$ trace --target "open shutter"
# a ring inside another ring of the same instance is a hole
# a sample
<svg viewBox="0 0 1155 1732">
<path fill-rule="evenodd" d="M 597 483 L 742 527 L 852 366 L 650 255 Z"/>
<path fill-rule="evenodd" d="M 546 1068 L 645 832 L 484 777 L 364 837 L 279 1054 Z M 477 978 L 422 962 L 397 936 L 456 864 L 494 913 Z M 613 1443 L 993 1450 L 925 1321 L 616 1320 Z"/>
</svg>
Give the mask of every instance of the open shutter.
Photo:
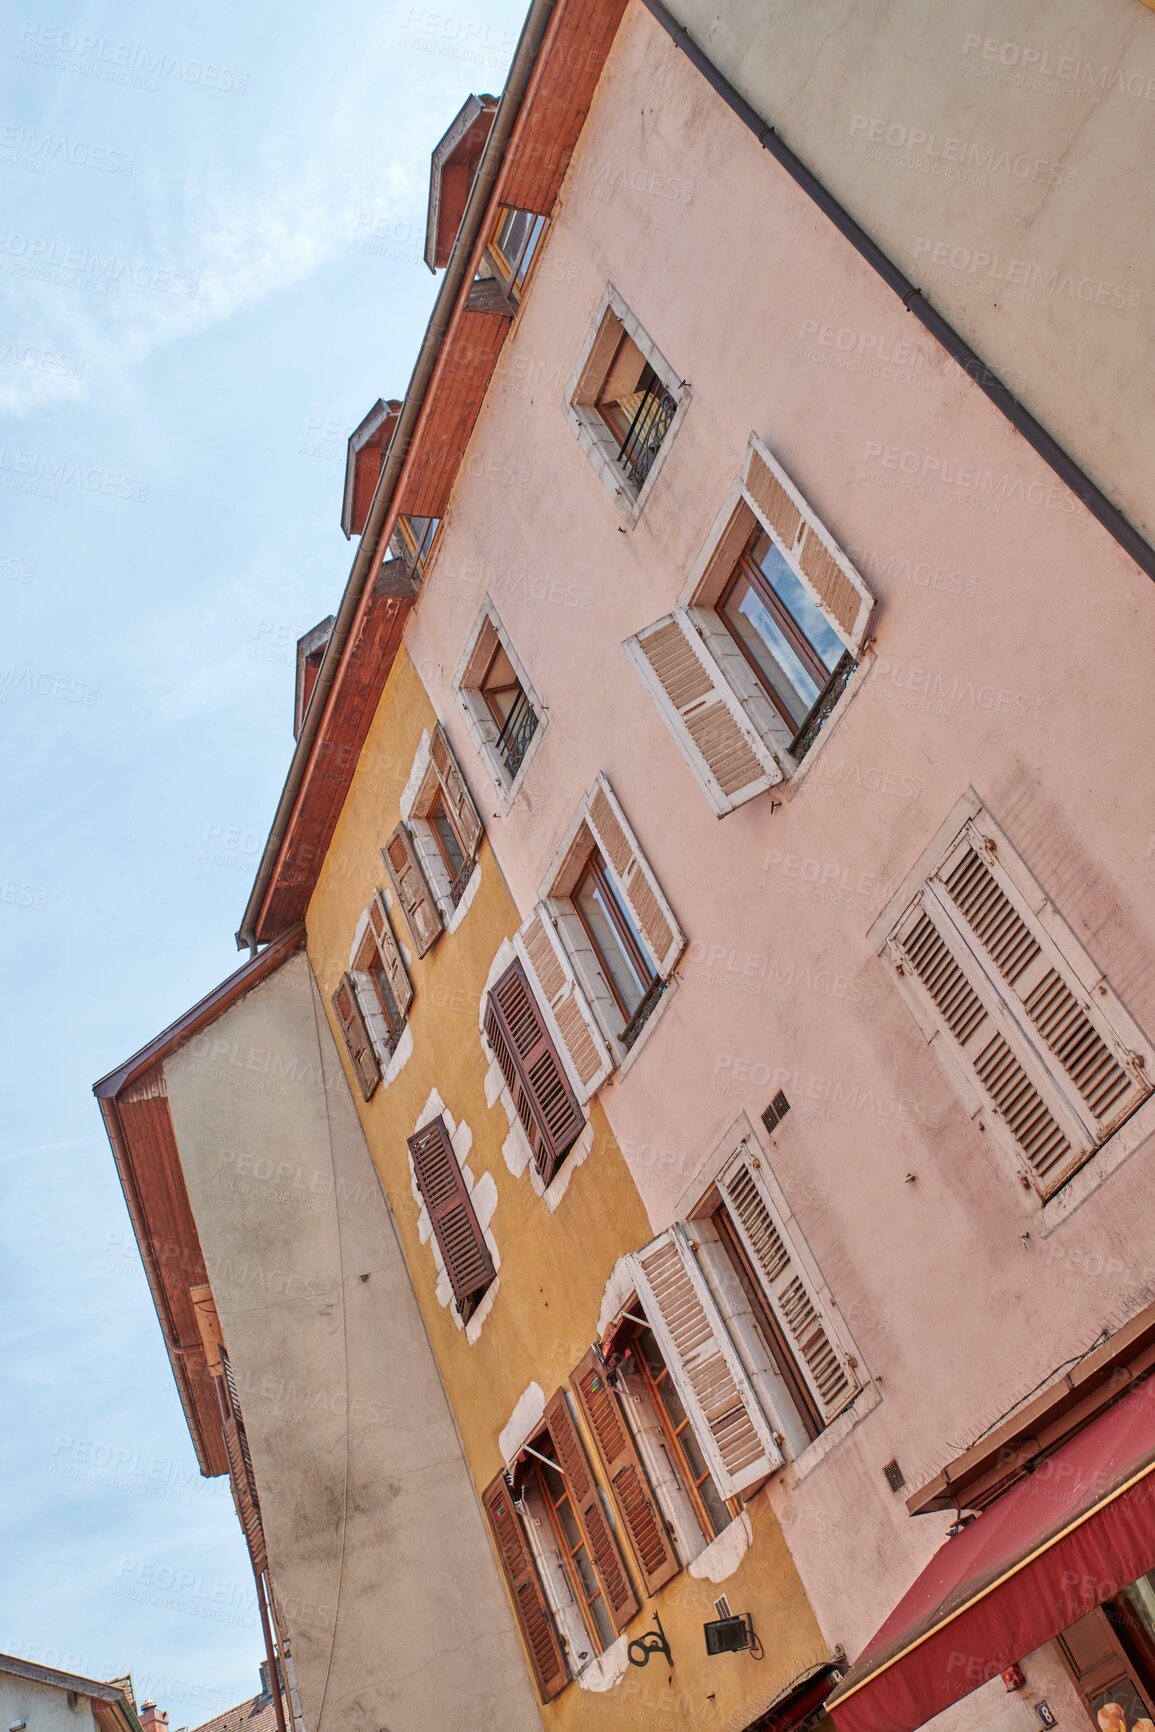
<svg viewBox="0 0 1155 1732">
<path fill-rule="evenodd" d="M 377 890 L 369 907 L 369 921 L 380 958 L 401 1018 L 405 1019 L 413 997 L 413 988 L 390 923 L 383 894 Z"/>
<path fill-rule="evenodd" d="M 223 1335 L 211 1287 L 205 1283 L 189 1287 L 189 1298 L 194 1308 L 195 1318 L 205 1355 L 206 1368 L 211 1376 L 216 1377 L 222 1374 L 222 1359 Z"/>
<path fill-rule="evenodd" d="M 364 1098 L 368 1100 L 372 1096 L 380 1077 L 380 1068 L 358 997 L 352 976 L 346 972 L 331 1001 Z"/>
<path fill-rule="evenodd" d="M 635 664 L 673 734 L 698 771 L 715 812 L 721 816 L 782 780 L 782 768 L 750 719 L 685 610 L 679 608 L 625 641 L 623 646 Z"/>
<path fill-rule="evenodd" d="M 900 971 L 921 983 L 935 1014 L 997 1115 L 1002 1119 L 1019 1150 L 1032 1182 L 1044 1198 L 1052 1194 L 1089 1155 L 1089 1142 L 1075 1118 L 1064 1110 L 1024 1031 L 1012 1019 L 949 918 L 933 896 L 924 892 L 918 897 L 890 937 L 890 956 Z"/>
<path fill-rule="evenodd" d="M 854 657 L 860 655 L 875 601 L 858 572 L 765 445 L 752 434 L 743 479 L 743 490 L 749 504 L 778 544 L 847 649 Z"/>
<path fill-rule="evenodd" d="M 439 1117 L 407 1139 L 418 1187 L 425 1203 L 458 1307 L 466 1317 L 479 1297 L 495 1278 L 495 1269 L 477 1218 L 443 1118 Z"/>
<path fill-rule="evenodd" d="M 431 758 L 464 853 L 469 860 L 476 856 L 482 832 L 482 824 L 475 805 L 462 777 L 442 726 L 439 722 L 435 727 L 430 746 Z"/>
<path fill-rule="evenodd" d="M 268 1558 L 249 1446 L 241 1415 L 237 1388 L 233 1371 L 226 1352 L 222 1351 L 221 1356 L 226 1410 L 222 1427 L 229 1468 L 229 1477 L 239 1521 L 251 1555 L 254 1571 L 259 1575 L 267 1569 Z"/>
<path fill-rule="evenodd" d="M 585 1125 L 584 1116 L 521 962 L 514 961 L 488 993 L 484 1031 L 513 1098 L 518 1116 L 530 1139 L 534 1162 L 546 1186 Z"/>
<path fill-rule="evenodd" d="M 502 1473 L 486 1490 L 483 1499 L 540 1696 L 543 1701 L 549 1701 L 558 1694 L 568 1681 L 565 1659 L 535 1563 L 524 1535 L 510 1490 Z"/>
<path fill-rule="evenodd" d="M 606 1474 L 621 1521 L 630 1539 L 647 1594 L 653 1594 L 679 1572 L 680 1565 L 625 1419 L 618 1393 L 609 1385 L 601 1355 L 593 1348 L 578 1366 L 570 1379 Z"/>
<path fill-rule="evenodd" d="M 587 822 L 604 857 L 610 864 L 660 975 L 666 978 L 684 947 L 685 939 L 643 855 L 606 778 L 599 774 L 588 806 Z"/>
<path fill-rule="evenodd" d="M 720 1185 L 731 1217 L 762 1281 L 763 1289 L 788 1342 L 793 1344 L 796 1361 L 825 1421 L 829 1421 L 847 1405 L 859 1388 L 845 1357 L 827 1329 L 816 1298 L 780 1226 L 771 1199 L 752 1160 L 746 1155 L 728 1169 Z"/>
<path fill-rule="evenodd" d="M 574 1082 L 578 1100 L 583 1103 L 594 1094 L 614 1066 L 611 1054 L 545 906 L 539 905 L 518 932 L 519 948 L 541 1002 L 552 1016 Z"/>
<path fill-rule="evenodd" d="M 557 1391 L 545 1410 L 545 1422 L 567 1483 L 567 1488 L 601 1581 L 607 1607 L 615 1629 L 620 1632 L 639 1609 L 639 1603 L 629 1578 L 623 1558 L 608 1520 L 584 1447 L 569 1409 L 564 1388 Z"/>
<path fill-rule="evenodd" d="M 639 1297 L 722 1495 L 727 1498 L 752 1489 L 782 1463 L 783 1457 L 726 1330 L 725 1323 L 699 1269 L 683 1227 L 674 1226 L 634 1257 Z"/>
<path fill-rule="evenodd" d="M 442 929 L 442 917 L 431 891 L 406 826 L 402 822 L 397 827 L 382 850 L 382 856 L 410 932 L 418 956 L 425 956 Z"/>
<path fill-rule="evenodd" d="M 1113 1034 L 1101 1011 L 1039 928 L 1028 905 L 1008 877 L 980 830 L 969 824 L 933 877 L 932 887 L 947 913 L 996 980 L 1009 990 L 1014 1011 L 1026 1018 L 1049 1056 L 1049 1067 L 1093 1142 L 1101 1142 L 1150 1093 L 1150 1085 L 1135 1057 Z"/>
</svg>

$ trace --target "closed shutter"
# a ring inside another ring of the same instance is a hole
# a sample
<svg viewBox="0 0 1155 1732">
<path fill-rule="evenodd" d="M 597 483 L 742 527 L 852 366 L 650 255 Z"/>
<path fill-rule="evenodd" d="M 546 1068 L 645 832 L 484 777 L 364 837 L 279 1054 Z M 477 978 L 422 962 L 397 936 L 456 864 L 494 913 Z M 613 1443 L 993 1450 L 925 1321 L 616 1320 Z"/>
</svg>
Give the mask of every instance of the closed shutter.
<svg viewBox="0 0 1155 1732">
<path fill-rule="evenodd" d="M 775 539 L 848 650 L 854 657 L 860 655 L 875 601 L 858 572 L 764 444 L 752 434 L 746 461 L 743 490 L 749 504 Z"/>
<path fill-rule="evenodd" d="M 674 1226 L 634 1257 L 639 1297 L 652 1330 L 679 1391 L 698 1440 L 724 1498 L 750 1490 L 782 1463 L 783 1457 L 726 1330 L 725 1323 L 697 1265 L 684 1227 Z"/>
<path fill-rule="evenodd" d="M 210 1286 L 205 1283 L 189 1287 L 189 1298 L 194 1308 L 195 1318 L 205 1355 L 206 1368 L 211 1376 L 220 1376 L 222 1372 L 223 1335 L 215 1303 Z"/>
<path fill-rule="evenodd" d="M 981 831 L 972 823 L 952 849 L 932 880 L 953 920 L 996 978 L 1010 991 L 1014 1010 L 1024 1013 L 1049 1057 L 1049 1065 L 1087 1131 L 1096 1142 L 1102 1141 L 1150 1093 L 1150 1086 L 1134 1056 L 1115 1036 L 1095 1003 L 1032 918 L 1030 909 L 1008 877 Z"/>
<path fill-rule="evenodd" d="M 267 1569 L 268 1559 L 250 1450 L 241 1414 L 236 1381 L 227 1353 L 222 1350 L 221 1357 L 226 1411 L 222 1424 L 231 1487 L 238 1516 L 250 1553 L 255 1573 L 259 1575 Z"/>
<path fill-rule="evenodd" d="M 518 932 L 518 947 L 541 1000 L 552 1015 L 580 1102 L 586 1102 L 596 1091 L 614 1066 L 611 1054 L 546 908 L 540 904 Z"/>
<path fill-rule="evenodd" d="M 684 609 L 678 609 L 626 640 L 624 645 L 682 750 L 696 767 L 715 812 L 721 816 L 782 780 L 781 766 L 744 711 L 739 700 Z"/>
<path fill-rule="evenodd" d="M 483 828 L 478 812 L 458 767 L 441 724 L 437 724 L 432 735 L 430 751 L 433 764 L 442 787 L 447 805 L 466 858 L 471 859 L 476 856 Z"/>
<path fill-rule="evenodd" d="M 556 1392 L 545 1409 L 545 1422 L 566 1482 L 567 1489 L 601 1582 L 607 1607 L 616 1630 L 621 1631 L 640 1606 L 629 1578 L 623 1557 L 613 1533 L 581 1439 L 569 1409 L 564 1387 Z"/>
<path fill-rule="evenodd" d="M 618 1393 L 609 1385 L 601 1355 L 594 1348 L 580 1363 L 570 1379 L 607 1477 L 621 1521 L 630 1538 L 646 1592 L 653 1594 L 679 1572 L 680 1566 L 662 1516 L 625 1419 Z"/>
<path fill-rule="evenodd" d="M 364 1098 L 368 1100 L 376 1089 L 380 1076 L 380 1067 L 369 1033 L 352 976 L 346 972 L 332 997 L 331 1002 Z"/>
<path fill-rule="evenodd" d="M 534 1162 L 545 1185 L 549 1184 L 557 1168 L 584 1127 L 584 1116 L 521 962 L 515 961 L 497 981 L 487 996 L 485 1034 L 513 1098 L 517 1114 L 530 1140 Z"/>
<path fill-rule="evenodd" d="M 661 977 L 668 975 L 685 945 L 685 940 L 605 777 L 599 776 L 588 805 L 587 822 L 603 855 L 611 867 Z"/>
<path fill-rule="evenodd" d="M 382 850 L 382 856 L 410 932 L 418 956 L 425 956 L 442 929 L 442 916 L 432 894 L 408 831 L 403 823 L 398 825 Z"/>
<path fill-rule="evenodd" d="M 1031 1181 L 1043 1197 L 1051 1195 L 1090 1154 L 1089 1141 L 1056 1095 L 1024 1032 L 1013 1022 L 953 924 L 933 896 L 924 892 L 906 913 L 890 939 L 891 957 L 900 971 L 921 983 L 935 1015 L 1017 1146 Z"/>
<path fill-rule="evenodd" d="M 539 1693 L 543 1701 L 549 1701 L 558 1694 L 568 1681 L 565 1659 L 543 1588 L 504 1475 L 499 1475 L 484 1493 L 483 1500 L 495 1539 L 498 1556 L 504 1572 Z"/>
<path fill-rule="evenodd" d="M 443 1118 L 439 1117 L 407 1139 L 417 1184 L 428 1213 L 455 1299 L 464 1319 L 469 1317 L 477 1301 L 495 1277 L 495 1269 L 475 1212 Z"/>
<path fill-rule="evenodd" d="M 389 982 L 400 1017 L 404 1021 L 413 997 L 413 990 L 404 961 L 391 927 L 383 894 L 377 891 L 370 905 L 369 914 L 370 924 L 384 971 Z"/>
<path fill-rule="evenodd" d="M 793 1346 L 796 1362 L 826 1422 L 834 1418 L 857 1393 L 858 1383 L 824 1321 L 819 1304 L 778 1221 L 771 1199 L 753 1162 L 745 1153 L 725 1174 L 719 1185 L 728 1209 L 786 1339 Z"/>
</svg>

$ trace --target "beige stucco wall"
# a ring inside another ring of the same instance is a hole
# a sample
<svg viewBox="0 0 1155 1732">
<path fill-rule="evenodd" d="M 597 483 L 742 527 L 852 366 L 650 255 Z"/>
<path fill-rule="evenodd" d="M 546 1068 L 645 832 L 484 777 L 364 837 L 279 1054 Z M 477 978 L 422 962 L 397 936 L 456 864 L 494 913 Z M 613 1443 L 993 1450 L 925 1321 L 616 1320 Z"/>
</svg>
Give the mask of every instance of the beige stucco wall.
<svg viewBox="0 0 1155 1732">
<path fill-rule="evenodd" d="M 0 1673 L 0 1723 L 5 1729 L 22 1720 L 27 1722 L 28 1732 L 92 1732 L 95 1724 L 90 1699 L 78 1697 L 75 1707 L 69 1707 L 67 1690 Z"/>
<path fill-rule="evenodd" d="M 667 0 L 671 11 L 740 91 L 1145 534 L 1155 535 L 1155 451 L 1148 433 L 1155 369 L 1146 335 L 1155 311 L 1155 182 L 1155 16 L 1138 0 L 1058 0 L 1046 6 L 985 0 L 822 0 Z M 852 325 L 827 360 L 877 359 L 878 323 Z M 800 342 L 799 318 L 784 334 L 792 346 Z"/>
<path fill-rule="evenodd" d="M 482 1732 L 532 1732 L 540 1723 L 481 1517 L 393 1228 L 304 954 L 299 954 L 166 1062 L 166 1081 L 182 1163 L 227 1346 L 238 1375 L 282 1627 L 290 1641 L 308 1732 L 379 1726 L 414 1732 L 429 1726 L 470 1727 Z"/>
<path fill-rule="evenodd" d="M 877 1399 L 820 1462 L 780 1475 L 770 1493 L 828 1639 L 857 1652 L 946 1535 L 945 1518 L 910 1519 L 882 1475 L 895 1456 L 914 1487 L 1071 1356 L 1155 1295 L 1155 1266 L 1145 1248 L 1155 1223 L 1149 1140 L 1060 1223 L 1048 1219 L 986 1144 L 867 939 L 869 926 L 972 785 L 1142 1028 L 1155 1034 L 1150 668 L 1155 664 L 1155 608 L 1150 585 L 969 382 L 920 345 L 901 363 L 859 372 L 826 364 L 821 346 L 798 341 L 804 321 L 876 333 L 892 355 L 914 338 L 900 306 L 721 104 L 640 6 L 632 7 L 594 104 L 539 269 L 477 426 L 408 639 L 467 775 L 483 775 L 450 684 L 485 594 L 490 594 L 549 716 L 544 736 L 512 810 L 487 809 L 488 837 L 522 914 L 530 909 L 582 795 L 605 770 L 689 941 L 676 985 L 631 1067 L 599 1097 L 657 1230 L 684 1208 L 712 1154 L 741 1112 L 754 1121 L 780 1085 L 793 1110 L 764 1152 L 872 1377 Z M 777 805 L 764 795 L 718 821 L 620 645 L 673 606 L 732 495 L 751 429 L 765 440 L 863 571 L 878 600 L 875 650 L 856 693 L 808 759 L 804 779 Z M 692 392 L 636 527 L 626 525 L 566 422 L 564 393 L 610 280 Z M 960 1713 L 1023 1728 L 1034 1715 L 999 1685 Z"/>
</svg>

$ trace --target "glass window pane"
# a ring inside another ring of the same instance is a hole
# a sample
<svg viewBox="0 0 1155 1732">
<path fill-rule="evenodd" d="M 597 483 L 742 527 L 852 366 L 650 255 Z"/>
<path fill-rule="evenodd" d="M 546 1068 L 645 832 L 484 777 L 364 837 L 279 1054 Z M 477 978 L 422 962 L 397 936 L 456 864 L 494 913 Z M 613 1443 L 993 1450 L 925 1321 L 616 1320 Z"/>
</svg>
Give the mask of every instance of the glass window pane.
<svg viewBox="0 0 1155 1732">
<path fill-rule="evenodd" d="M 571 1550 L 581 1545 L 581 1534 L 573 1512 L 571 1503 L 567 1499 L 558 1505 L 558 1518 L 567 1542 Z"/>
<path fill-rule="evenodd" d="M 532 219 L 532 226 L 517 270 L 516 279 L 518 286 L 524 281 L 545 225 L 545 216 L 538 215 Z"/>
<path fill-rule="evenodd" d="M 443 807 L 439 804 L 430 812 L 429 821 L 434 830 L 452 879 L 455 880 L 465 865 L 463 853 L 452 825 Z"/>
<path fill-rule="evenodd" d="M 599 1595 L 590 1608 L 598 1633 L 600 1645 L 603 1650 L 609 1647 L 617 1637 L 609 1616 L 603 1596 Z"/>
<path fill-rule="evenodd" d="M 585 1599 L 589 1601 L 600 1592 L 600 1586 L 591 1560 L 585 1548 L 582 1544 L 573 1555 L 574 1564 Z"/>
<path fill-rule="evenodd" d="M 828 671 L 833 673 L 844 652 L 844 646 L 807 589 L 777 547 L 765 536 L 764 544 L 756 550 L 756 559 L 762 572 Z"/>
<path fill-rule="evenodd" d="M 602 889 L 594 878 L 587 874 L 575 891 L 574 899 L 583 916 L 600 962 L 610 977 L 626 1019 L 631 1017 L 644 996 L 648 983 L 639 974 L 619 938 L 612 913 Z"/>
<path fill-rule="evenodd" d="M 745 648 L 786 710 L 795 729 L 800 728 L 819 697 L 818 687 L 784 636 L 769 610 L 749 581 L 741 577 L 723 606 L 723 616 L 732 633 Z"/>
<path fill-rule="evenodd" d="M 699 1490 L 716 1534 L 720 1533 L 729 1525 L 733 1518 L 732 1513 L 719 1493 L 711 1476 L 701 1483 Z"/>
<path fill-rule="evenodd" d="M 395 1033 L 400 1025 L 400 1013 L 387 975 L 381 961 L 377 960 L 371 966 L 370 973 L 376 995 L 380 1003 L 384 1017 L 390 1028 L 391 1032 Z"/>
</svg>

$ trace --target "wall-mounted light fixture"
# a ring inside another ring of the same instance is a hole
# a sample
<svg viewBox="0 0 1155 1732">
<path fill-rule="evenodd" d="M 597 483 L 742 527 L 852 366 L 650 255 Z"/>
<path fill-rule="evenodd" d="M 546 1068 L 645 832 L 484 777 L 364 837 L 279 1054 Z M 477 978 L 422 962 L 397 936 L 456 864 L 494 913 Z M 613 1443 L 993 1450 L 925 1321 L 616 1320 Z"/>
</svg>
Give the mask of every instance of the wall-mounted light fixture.
<svg viewBox="0 0 1155 1732">
<path fill-rule="evenodd" d="M 707 1655 L 737 1652 L 754 1649 L 757 1645 L 751 1614 L 747 1612 L 723 1617 L 703 1624 Z"/>
</svg>

